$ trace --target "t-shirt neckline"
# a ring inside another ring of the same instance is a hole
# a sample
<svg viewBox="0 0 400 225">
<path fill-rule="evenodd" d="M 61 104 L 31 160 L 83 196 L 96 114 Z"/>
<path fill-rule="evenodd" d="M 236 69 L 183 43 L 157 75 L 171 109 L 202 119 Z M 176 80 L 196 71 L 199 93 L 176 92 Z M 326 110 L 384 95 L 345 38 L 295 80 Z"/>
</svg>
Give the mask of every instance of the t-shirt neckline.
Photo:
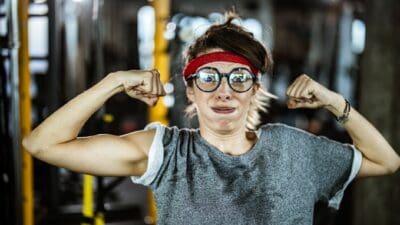
<svg viewBox="0 0 400 225">
<path fill-rule="evenodd" d="M 246 152 L 242 154 L 238 155 L 234 155 L 226 154 L 211 144 L 201 136 L 200 131 L 198 128 L 194 130 L 195 138 L 200 141 L 200 144 L 205 147 L 206 147 L 208 152 L 220 158 L 228 160 L 243 160 L 252 158 L 257 155 L 257 153 L 261 148 L 261 140 L 263 137 L 265 133 L 260 127 L 260 129 L 256 131 L 257 135 L 257 140 L 255 144 Z"/>
</svg>

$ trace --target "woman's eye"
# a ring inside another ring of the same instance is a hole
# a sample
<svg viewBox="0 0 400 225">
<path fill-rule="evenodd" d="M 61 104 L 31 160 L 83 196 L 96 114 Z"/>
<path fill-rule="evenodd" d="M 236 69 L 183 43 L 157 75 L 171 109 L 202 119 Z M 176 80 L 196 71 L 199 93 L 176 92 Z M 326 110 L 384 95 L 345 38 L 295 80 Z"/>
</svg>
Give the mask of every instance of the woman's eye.
<svg viewBox="0 0 400 225">
<path fill-rule="evenodd" d="M 233 82 L 246 82 L 248 77 L 246 74 L 232 74 L 231 77 L 230 81 L 231 80 Z"/>
<path fill-rule="evenodd" d="M 202 73 L 199 77 L 202 82 L 213 82 L 217 81 L 217 79 L 215 75 L 216 74 L 209 74 Z"/>
</svg>

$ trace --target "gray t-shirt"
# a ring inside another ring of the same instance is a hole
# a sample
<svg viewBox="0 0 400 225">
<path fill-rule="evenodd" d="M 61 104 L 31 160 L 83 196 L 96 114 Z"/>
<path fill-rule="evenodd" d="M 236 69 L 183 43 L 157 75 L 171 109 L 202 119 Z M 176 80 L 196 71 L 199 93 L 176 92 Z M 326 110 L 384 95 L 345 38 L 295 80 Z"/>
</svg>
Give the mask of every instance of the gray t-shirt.
<svg viewBox="0 0 400 225">
<path fill-rule="evenodd" d="M 199 130 L 188 129 L 168 128 L 156 123 L 147 125 L 146 129 L 157 129 L 149 154 L 148 169 L 142 177 L 132 177 L 133 182 L 148 186 L 153 190 L 156 202 L 158 224 L 184 225 L 195 224 L 224 224 L 228 225 L 261 224 L 268 224 L 279 225 L 286 224 L 301 225 L 312 225 L 314 205 L 319 200 L 328 202 L 329 206 L 338 209 L 344 191 L 347 186 L 355 177 L 361 165 L 361 153 L 351 145 L 340 143 L 326 138 L 313 135 L 302 130 L 281 124 L 265 124 L 258 131 L 258 140 L 251 150 L 242 155 L 236 156 L 227 155 L 215 148 L 200 136 Z"/>
</svg>

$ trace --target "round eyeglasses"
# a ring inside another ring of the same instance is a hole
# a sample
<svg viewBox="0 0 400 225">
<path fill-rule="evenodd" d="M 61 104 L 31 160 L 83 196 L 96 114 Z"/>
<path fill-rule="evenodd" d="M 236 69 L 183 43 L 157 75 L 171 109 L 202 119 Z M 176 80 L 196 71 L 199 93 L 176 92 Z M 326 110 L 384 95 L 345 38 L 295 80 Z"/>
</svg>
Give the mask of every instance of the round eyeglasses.
<svg viewBox="0 0 400 225">
<path fill-rule="evenodd" d="M 211 67 L 203 67 L 196 71 L 196 73 L 189 76 L 186 80 L 194 79 L 196 85 L 201 91 L 206 92 L 212 92 L 216 90 L 220 85 L 223 77 L 226 77 L 228 82 L 229 87 L 234 91 L 240 93 L 245 92 L 249 90 L 253 87 L 257 80 L 257 78 L 249 69 L 240 67 L 234 69 L 228 73 L 223 73 L 219 72 L 217 68 Z"/>
</svg>

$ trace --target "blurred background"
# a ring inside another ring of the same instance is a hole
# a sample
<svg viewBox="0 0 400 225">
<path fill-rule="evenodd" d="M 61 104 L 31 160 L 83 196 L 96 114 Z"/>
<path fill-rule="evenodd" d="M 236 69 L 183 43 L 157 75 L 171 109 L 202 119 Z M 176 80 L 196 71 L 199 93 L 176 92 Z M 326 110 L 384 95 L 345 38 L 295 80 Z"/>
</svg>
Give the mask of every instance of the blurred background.
<svg viewBox="0 0 400 225">
<path fill-rule="evenodd" d="M 340 93 L 382 132 L 396 150 L 400 149 L 400 24 L 400 3 L 396 0 L 207 0 L 50 0 L 0 0 L 0 36 L 1 40 L 0 69 L 0 225 L 87 224 L 155 224 L 155 207 L 150 193 L 145 187 L 131 183 L 129 178 L 85 176 L 32 159 L 21 147 L 21 138 L 57 108 L 113 71 L 120 70 L 158 68 L 168 94 L 153 109 L 122 94 L 115 95 L 86 124 L 80 135 L 103 133 L 121 134 L 140 129 L 153 120 L 180 127 L 196 127 L 197 123 L 182 116 L 187 103 L 181 76 L 183 50 L 212 24 L 223 20 L 224 11 L 235 7 L 243 19 L 235 21 L 247 29 L 273 51 L 274 70 L 261 80 L 268 90 L 280 98 L 272 102 L 268 113 L 263 114 L 263 122 L 281 122 L 344 142 L 350 142 L 349 137 L 326 110 L 287 110 L 285 90 L 297 75 L 305 73 L 329 88 Z M 314 224 L 323 225 L 343 224 L 366 225 L 400 225 L 400 173 L 389 176 L 357 180 L 347 190 L 339 212 L 328 209 L 325 203 L 316 204 Z"/>
</svg>

